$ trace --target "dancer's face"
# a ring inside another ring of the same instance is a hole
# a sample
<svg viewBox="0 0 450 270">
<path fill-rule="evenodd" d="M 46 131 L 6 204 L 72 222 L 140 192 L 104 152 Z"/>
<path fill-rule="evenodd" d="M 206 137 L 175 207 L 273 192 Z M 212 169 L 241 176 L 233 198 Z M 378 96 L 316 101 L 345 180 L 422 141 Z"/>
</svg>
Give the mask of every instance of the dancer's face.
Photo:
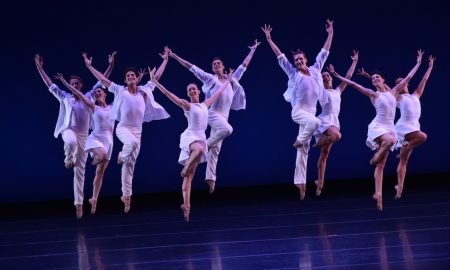
<svg viewBox="0 0 450 270">
<path fill-rule="evenodd" d="M 331 75 L 330 76 L 329 72 L 322 72 L 322 76 L 324 85 L 327 86 L 331 86 L 332 84 L 333 79 Z"/>
<path fill-rule="evenodd" d="M 81 81 L 75 78 L 73 78 L 69 80 L 69 84 L 73 87 L 79 91 L 81 91 L 81 89 L 83 85 Z"/>
<path fill-rule="evenodd" d="M 200 92 L 197 86 L 198 85 L 193 84 L 189 84 L 187 87 L 187 95 L 191 98 L 197 98 L 198 101 L 200 93 Z"/>
<path fill-rule="evenodd" d="M 299 69 L 305 69 L 307 68 L 306 63 L 307 65 L 307 60 L 306 56 L 302 53 L 298 53 L 300 54 L 295 54 L 293 57 L 295 66 Z"/>
<path fill-rule="evenodd" d="M 137 82 L 137 76 L 134 72 L 130 70 L 131 71 L 126 72 L 125 77 L 125 83 L 128 85 L 132 84 L 136 84 Z"/>
<path fill-rule="evenodd" d="M 215 74 L 223 74 L 224 66 L 222 61 L 217 59 L 212 62 L 212 69 Z"/>
<path fill-rule="evenodd" d="M 372 77 L 372 83 L 374 86 L 378 86 L 383 85 L 385 80 L 384 79 L 381 75 L 377 74 L 373 74 Z"/>
<path fill-rule="evenodd" d="M 96 100 L 100 102 L 100 101 L 104 101 L 106 97 L 106 95 L 105 91 L 101 88 L 96 88 L 94 91 L 94 95 Z"/>
</svg>

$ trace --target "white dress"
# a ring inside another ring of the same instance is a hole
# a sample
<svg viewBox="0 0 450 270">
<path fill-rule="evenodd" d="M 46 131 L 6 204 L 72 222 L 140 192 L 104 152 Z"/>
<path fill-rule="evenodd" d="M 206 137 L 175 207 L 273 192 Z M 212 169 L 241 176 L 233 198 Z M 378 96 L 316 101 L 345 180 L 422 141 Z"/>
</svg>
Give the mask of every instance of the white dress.
<svg viewBox="0 0 450 270">
<path fill-rule="evenodd" d="M 376 110 L 376 115 L 368 127 L 368 132 L 367 136 L 366 145 L 373 150 L 377 150 L 378 145 L 375 141 L 376 138 L 390 132 L 395 136 L 395 129 L 394 122 L 396 107 L 396 100 L 394 96 L 389 92 L 376 92 L 380 95 L 375 100 L 374 106 Z M 395 144 L 389 149 L 392 151 L 394 150 Z"/>
<path fill-rule="evenodd" d="M 325 131 L 332 126 L 335 126 L 339 131 L 340 127 L 340 123 L 338 117 L 340 112 L 341 98 L 341 91 L 339 87 L 333 89 L 326 89 L 323 94 L 325 95 L 328 102 L 324 104 L 321 103 L 322 110 L 318 118 L 321 122 L 318 129 L 315 131 L 314 135 L 317 142 Z"/>
<path fill-rule="evenodd" d="M 421 105 L 418 96 L 415 94 L 402 94 L 398 102 L 397 101 L 397 106 L 400 110 L 401 115 L 399 119 L 395 125 L 397 140 L 396 148 L 400 148 L 408 143 L 405 139 L 405 135 L 420 130 L 420 126 L 419 119 L 421 115 Z"/>
<path fill-rule="evenodd" d="M 86 143 L 85 147 L 85 151 L 89 151 L 95 148 L 104 148 L 107 155 L 107 159 L 110 160 L 112 152 L 113 144 L 113 138 L 114 120 L 111 119 L 111 115 L 112 111 L 111 106 L 108 105 L 106 108 L 98 106 L 95 106 L 93 116 L 92 115 L 93 123 L 93 130 L 88 137 Z"/>
<path fill-rule="evenodd" d="M 204 144 L 205 150 L 204 155 L 200 158 L 200 163 L 207 161 L 208 154 L 207 149 L 207 145 L 205 132 L 208 124 L 208 110 L 207 106 L 203 103 L 190 103 L 191 107 L 189 111 L 184 112 L 186 117 L 188 121 L 188 128 L 181 134 L 180 139 L 180 146 L 179 144 L 181 150 L 178 162 L 184 166 L 190 155 L 190 144 L 196 141 L 200 141 Z"/>
</svg>

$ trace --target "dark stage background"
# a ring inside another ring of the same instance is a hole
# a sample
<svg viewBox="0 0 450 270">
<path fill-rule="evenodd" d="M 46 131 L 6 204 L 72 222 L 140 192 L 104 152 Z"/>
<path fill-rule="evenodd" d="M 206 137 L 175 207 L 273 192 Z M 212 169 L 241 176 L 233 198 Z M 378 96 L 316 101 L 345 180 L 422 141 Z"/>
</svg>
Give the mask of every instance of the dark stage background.
<svg viewBox="0 0 450 270">
<path fill-rule="evenodd" d="M 417 48 L 426 52 L 422 65 L 409 86 L 414 90 L 428 66 L 428 54 L 438 57 L 422 98 L 422 130 L 428 134 L 428 141 L 414 152 L 409 165 L 408 174 L 449 173 L 449 89 L 448 85 L 450 36 L 448 17 L 450 10 L 448 1 L 428 1 L 418 4 L 408 1 L 357 1 L 350 3 L 339 1 L 276 1 L 272 0 L 210 1 L 153 1 L 38 1 L 34 2 L 6 1 L 1 9 L 2 62 L 0 66 L 2 79 L 2 191 L 1 202 L 37 201 L 72 198 L 72 171 L 64 168 L 63 141 L 52 136 L 60 104 L 47 90 L 34 65 L 33 56 L 39 52 L 44 58 L 44 68 L 50 76 L 61 71 L 64 75 L 77 74 L 84 78 L 86 92 L 96 81 L 85 67 L 81 57 L 83 51 L 94 57 L 94 66 L 101 70 L 107 67 L 107 54 L 117 50 L 116 66 L 110 79 L 122 84 L 122 71 L 127 66 L 143 67 L 160 65 L 161 59 L 158 55 L 166 44 L 182 57 L 209 72 L 212 57 L 220 56 L 228 67 L 237 67 L 248 53 L 248 48 L 256 37 L 262 42 L 241 81 L 247 96 L 247 110 L 232 111 L 230 117 L 234 132 L 224 143 L 220 157 L 218 171 L 218 188 L 223 187 L 293 183 L 295 150 L 291 147 L 299 128 L 290 118 L 291 106 L 281 97 L 287 86 L 287 77 L 281 69 L 260 28 L 265 23 L 273 25 L 272 37 L 283 52 L 299 48 L 306 51 L 311 65 L 326 39 L 325 19 L 334 20 L 334 38 L 327 64 L 331 63 L 344 75 L 351 62 L 352 49 L 360 49 L 358 68 L 362 66 L 368 70 L 381 69 L 387 77 L 387 82 L 392 85 L 396 77 L 405 76 L 415 63 Z M 187 125 L 182 111 L 156 90 L 155 97 L 171 115 L 170 119 L 144 124 L 141 150 L 134 176 L 134 194 L 179 190 L 181 184 L 180 167 L 177 163 L 179 136 Z M 347 88 L 342 97 L 341 122 L 342 140 L 333 147 L 327 167 L 327 180 L 370 178 L 374 170 L 369 161 L 373 153 L 365 145 L 367 126 L 376 113 L 369 99 L 352 88 Z M 186 84 L 197 79 L 171 58 L 161 81 L 168 88 L 184 98 Z M 101 196 L 120 195 L 120 167 L 114 163 L 122 144 L 115 138 L 115 147 L 111 164 L 106 172 Z M 318 151 L 312 148 L 309 159 L 308 180 L 315 180 Z M 385 171 L 386 176 L 394 176 L 397 162 L 395 155 L 390 155 Z M 195 178 L 194 188 L 207 188 L 203 180 L 205 165 L 201 165 Z M 90 197 L 94 167 L 87 165 L 85 191 Z M 353 79 L 367 87 L 371 83 L 355 74 Z"/>
</svg>

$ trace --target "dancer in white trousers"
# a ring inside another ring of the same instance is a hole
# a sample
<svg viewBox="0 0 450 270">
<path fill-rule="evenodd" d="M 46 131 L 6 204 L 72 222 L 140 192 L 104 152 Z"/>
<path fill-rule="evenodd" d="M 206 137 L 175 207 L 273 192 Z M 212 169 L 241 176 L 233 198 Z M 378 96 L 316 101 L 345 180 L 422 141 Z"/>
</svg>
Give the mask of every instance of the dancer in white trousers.
<svg viewBox="0 0 450 270">
<path fill-rule="evenodd" d="M 52 94 L 57 98 L 60 103 L 60 107 L 58 119 L 54 134 L 56 139 L 60 133 L 64 142 L 65 161 L 65 167 L 69 169 L 73 168 L 74 174 L 74 204 L 76 208 L 76 215 L 79 220 L 83 214 L 85 166 L 87 155 L 84 150 L 89 128 L 90 120 L 90 115 L 89 110 L 79 97 L 66 92 L 60 89 L 52 81 L 43 68 L 43 59 L 39 54 L 35 54 L 35 63 L 39 73 Z M 69 76 L 69 85 L 81 92 L 83 84 L 80 77 L 76 76 Z M 109 77 L 114 64 L 114 55 L 109 55 L 109 65 L 104 75 L 105 77 Z M 90 92 L 85 94 L 85 97 L 92 100 L 92 96 L 95 89 L 101 85 L 99 81 Z"/>
<path fill-rule="evenodd" d="M 181 150 L 178 162 L 185 167 L 180 171 L 183 178 L 182 190 L 183 200 L 181 207 L 185 221 L 188 222 L 190 213 L 190 201 L 192 180 L 198 164 L 207 161 L 208 155 L 208 150 L 205 132 L 207 127 L 208 119 L 208 108 L 215 103 L 229 84 L 233 74 L 231 69 L 227 79 L 219 89 L 209 98 L 200 103 L 199 99 L 200 91 L 198 87 L 195 83 L 190 83 L 187 87 L 187 92 L 190 102 L 184 99 L 181 99 L 161 85 L 155 78 L 154 69 L 149 72 L 153 82 L 156 86 L 164 94 L 174 103 L 183 109 L 188 122 L 188 128 L 180 135 L 180 148 Z"/>
<path fill-rule="evenodd" d="M 299 188 L 300 194 L 300 199 L 303 200 L 306 192 L 306 179 L 307 161 L 311 138 L 320 124 L 320 120 L 315 116 L 317 101 L 322 99 L 322 105 L 327 102 L 326 95 L 324 95 L 324 89 L 321 71 L 328 56 L 333 36 L 333 22 L 327 19 L 326 24 L 327 38 L 323 47 L 317 56 L 314 65 L 308 67 L 305 53 L 299 50 L 293 52 L 294 67 L 286 57 L 272 40 L 271 35 L 272 28 L 269 24 L 261 28 L 265 35 L 268 42 L 276 56 L 281 67 L 288 77 L 288 90 L 284 93 L 284 97 L 292 106 L 291 118 L 299 125 L 299 132 L 294 144 L 297 151 L 294 179 L 294 184 Z"/>
<path fill-rule="evenodd" d="M 122 86 L 110 81 L 92 66 L 92 58 L 88 58 L 87 53 L 82 53 L 87 67 L 97 79 L 101 81 L 114 95 L 112 118 L 119 122 L 116 128 L 116 135 L 123 144 L 123 148 L 118 157 L 118 164 L 122 165 L 122 171 L 121 175 L 122 183 L 122 195 L 121 200 L 124 204 L 124 212 L 128 213 L 131 205 L 132 185 L 133 175 L 137 157 L 139 153 L 141 140 L 142 126 L 143 122 L 149 122 L 154 120 L 167 119 L 169 115 L 162 106 L 155 101 L 153 96 L 154 84 L 150 81 L 144 85 L 138 86 L 138 72 L 133 68 L 127 68 L 125 71 L 125 82 L 128 86 Z M 155 75 L 156 78 L 160 78 L 164 70 L 168 60 L 168 51 L 166 50 L 161 56 L 164 60 Z"/>
<path fill-rule="evenodd" d="M 422 144 L 427 138 L 427 134 L 420 130 L 420 125 L 419 121 L 421 114 L 421 109 L 420 98 L 422 95 L 427 81 L 431 73 L 435 58 L 430 55 L 428 59 L 429 61 L 429 66 L 416 90 L 409 94 L 408 85 L 407 83 L 401 90 L 397 98 L 397 106 L 400 110 L 401 115 L 395 125 L 397 140 L 396 148 L 400 148 L 399 161 L 397 169 L 398 181 L 397 185 L 395 186 L 396 192 L 395 198 L 397 199 L 401 198 L 404 185 L 407 164 L 413 149 Z M 396 84 L 399 84 L 404 78 L 396 78 Z"/>
<path fill-rule="evenodd" d="M 97 166 L 96 173 L 93 183 L 93 189 L 92 196 L 89 200 L 91 207 L 91 214 L 95 214 L 99 194 L 102 184 L 104 173 L 111 157 L 113 146 L 113 139 L 114 121 L 111 117 L 112 110 L 110 105 L 106 104 L 106 89 L 98 86 L 94 91 L 94 95 L 97 105 L 91 100 L 87 98 L 78 90 L 67 83 L 62 74 L 58 73 L 56 78 L 61 80 L 64 85 L 87 106 L 91 115 L 92 131 L 88 137 L 85 144 L 85 151 L 90 153 L 93 160 L 92 165 Z M 114 57 L 115 52 L 113 54 Z"/>
<path fill-rule="evenodd" d="M 395 98 L 401 90 L 411 79 L 420 65 L 423 53 L 420 49 L 417 54 L 417 63 L 403 80 L 390 90 L 385 85 L 385 81 L 383 77 L 380 73 L 376 73 L 372 74 L 372 84 L 376 89 L 376 91 L 364 87 L 354 82 L 339 75 L 331 64 L 329 67 L 329 72 L 340 80 L 346 83 L 368 97 L 369 97 L 376 110 L 376 115 L 368 127 L 368 135 L 366 143 L 369 148 L 377 151 L 369 163 L 375 166 L 374 176 L 375 180 L 375 192 L 372 197 L 377 201 L 377 206 L 378 210 L 382 211 L 382 192 L 383 172 L 386 161 L 390 150 L 393 151 L 395 146 L 396 138 L 394 123 L 396 102 Z"/>
<path fill-rule="evenodd" d="M 218 101 L 211 106 L 208 111 L 208 124 L 211 128 L 210 135 L 208 139 L 209 158 L 207 162 L 206 175 L 205 179 L 209 186 L 209 193 L 213 193 L 215 189 L 216 175 L 218 158 L 221 148 L 223 140 L 231 134 L 233 130 L 232 126 L 228 122 L 230 109 L 237 110 L 245 109 L 246 105 L 246 101 L 244 88 L 238 83 L 250 62 L 260 43 L 256 39 L 254 45 L 249 46 L 250 51 L 240 66 L 235 71 L 231 79 L 231 83 L 226 87 L 223 94 L 219 96 Z M 213 96 L 222 86 L 228 80 L 224 72 L 224 62 L 219 58 L 214 58 L 212 62 L 212 70 L 214 74 L 207 73 L 198 67 L 183 59 L 171 51 L 169 56 L 175 59 L 183 66 L 191 71 L 203 84 L 202 89 L 207 99 Z"/>
<path fill-rule="evenodd" d="M 322 110 L 318 118 L 321 122 L 318 129 L 316 130 L 314 134 L 316 141 L 314 147 L 318 147 L 320 150 L 320 155 L 317 163 L 318 173 L 318 178 L 315 182 L 316 186 L 316 195 L 320 197 L 324 183 L 325 172 L 327 160 L 332 146 L 335 142 L 339 141 L 341 137 L 339 117 L 341 102 L 341 95 L 348 84 L 341 82 L 337 88 L 333 89 L 333 79 L 329 72 L 325 71 L 322 73 L 323 81 L 327 102 L 321 105 Z M 345 78 L 350 79 L 354 73 L 358 60 L 358 51 L 353 50 L 352 63 L 348 70 Z"/>
</svg>

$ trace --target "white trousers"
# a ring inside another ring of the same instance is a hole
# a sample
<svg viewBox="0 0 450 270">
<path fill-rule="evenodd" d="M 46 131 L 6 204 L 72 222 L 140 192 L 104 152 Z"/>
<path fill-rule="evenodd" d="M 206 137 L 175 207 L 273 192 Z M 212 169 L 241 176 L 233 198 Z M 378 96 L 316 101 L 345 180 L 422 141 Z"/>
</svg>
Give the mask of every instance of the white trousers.
<svg viewBox="0 0 450 270">
<path fill-rule="evenodd" d="M 64 142 L 65 162 L 73 162 L 74 166 L 73 165 L 74 177 L 73 181 L 74 195 L 74 205 L 82 205 L 84 197 L 84 189 L 85 169 L 87 157 L 87 152 L 84 151 L 85 143 L 87 138 L 87 134 L 81 134 L 74 131 L 70 129 L 65 129 L 62 133 L 62 138 Z"/>
<path fill-rule="evenodd" d="M 132 196 L 132 183 L 136 160 L 140 150 L 141 136 L 142 132 L 142 128 L 123 127 L 119 124 L 116 129 L 116 134 L 119 139 L 123 144 L 122 150 L 119 154 L 119 158 L 124 162 L 122 166 L 121 174 L 122 188 L 122 192 L 123 196 Z"/>
<path fill-rule="evenodd" d="M 302 109 L 297 109 L 292 111 L 291 116 L 295 123 L 299 124 L 299 132 L 296 140 L 304 146 L 297 148 L 297 153 L 295 166 L 294 181 L 295 184 L 306 184 L 306 178 L 307 164 L 308 154 L 310 147 L 310 142 L 313 134 L 317 129 L 321 123 L 319 119 L 313 115 L 315 114 Z"/>
<path fill-rule="evenodd" d="M 233 132 L 233 128 L 228 122 L 228 118 L 221 114 L 214 111 L 208 111 L 208 123 L 211 128 L 210 136 L 207 140 L 208 147 L 209 151 L 209 159 L 207 163 L 206 174 L 205 180 L 216 180 L 216 171 L 218 159 L 222 144 L 224 138 L 228 137 Z"/>
</svg>

